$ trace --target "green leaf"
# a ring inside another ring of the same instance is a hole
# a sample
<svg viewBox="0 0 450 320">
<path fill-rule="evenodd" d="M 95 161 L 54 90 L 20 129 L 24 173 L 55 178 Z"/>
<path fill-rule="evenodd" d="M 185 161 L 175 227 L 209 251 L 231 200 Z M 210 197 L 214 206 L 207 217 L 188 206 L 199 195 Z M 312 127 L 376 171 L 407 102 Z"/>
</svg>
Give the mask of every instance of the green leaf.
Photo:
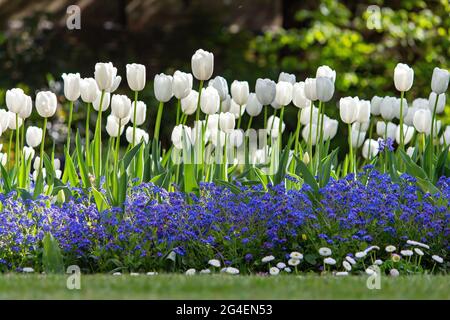
<svg viewBox="0 0 450 320">
<path fill-rule="evenodd" d="M 104 195 L 94 188 L 92 188 L 92 193 L 93 191 L 94 198 L 97 208 L 98 211 L 101 212 L 110 209 L 110 206 L 104 196 Z"/>
<path fill-rule="evenodd" d="M 64 273 L 64 269 L 63 258 L 57 240 L 53 237 L 51 233 L 46 233 L 43 239 L 43 253 L 42 260 L 44 271 L 49 274 L 54 273 Z"/>
<path fill-rule="evenodd" d="M 88 170 L 86 163 L 85 163 L 83 154 L 81 146 L 81 140 L 78 129 L 77 131 L 76 138 L 76 143 L 77 161 L 78 167 L 80 171 L 80 174 L 83 185 L 84 188 L 88 188 L 90 184 Z"/>
<path fill-rule="evenodd" d="M 123 160 L 122 162 L 125 170 L 129 168 L 128 167 L 131 162 L 134 158 L 140 149 L 142 145 L 142 142 L 141 142 L 135 146 L 131 149 L 124 155 Z"/>
<path fill-rule="evenodd" d="M 215 183 L 219 185 L 225 186 L 226 187 L 235 194 L 238 194 L 242 192 L 238 187 L 231 183 L 223 180 L 214 180 Z"/>
<path fill-rule="evenodd" d="M 301 161 L 297 158 L 297 169 L 296 171 L 301 173 L 301 177 L 302 176 L 305 183 L 306 183 L 313 189 L 314 193 L 318 193 L 319 189 L 319 186 L 316 180 L 309 170 L 307 166 Z"/>
<path fill-rule="evenodd" d="M 63 183 L 67 183 L 68 180 L 72 186 L 75 187 L 79 185 L 79 180 L 77 172 L 71 156 L 67 153 L 66 154 L 66 158 L 64 172 L 62 179 Z"/>
</svg>

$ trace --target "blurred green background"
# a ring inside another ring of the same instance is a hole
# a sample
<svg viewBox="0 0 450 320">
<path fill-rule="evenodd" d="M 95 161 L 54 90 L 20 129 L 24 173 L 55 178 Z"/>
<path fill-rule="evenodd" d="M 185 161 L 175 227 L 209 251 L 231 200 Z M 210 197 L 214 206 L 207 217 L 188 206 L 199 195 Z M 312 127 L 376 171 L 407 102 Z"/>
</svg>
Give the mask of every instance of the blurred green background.
<svg viewBox="0 0 450 320">
<path fill-rule="evenodd" d="M 157 104 L 153 94 L 152 80 L 156 73 L 165 72 L 171 74 L 178 69 L 190 73 L 190 58 L 198 47 L 213 52 L 215 56 L 215 75 L 222 75 L 231 83 L 234 79 L 247 80 L 253 92 L 257 77 L 267 77 L 277 80 L 280 71 L 295 73 L 298 81 L 310 76 L 314 77 L 316 68 L 324 63 L 337 71 L 336 95 L 326 106 L 326 112 L 332 117 L 338 117 L 336 105 L 341 96 L 356 96 L 368 100 L 374 95 L 397 95 L 392 80 L 393 70 L 397 62 L 407 63 L 415 69 L 414 87 L 407 94 L 408 103 L 418 97 L 428 98 L 433 67 L 450 68 L 450 0 L 337 1 L 333 0 L 298 1 L 286 0 L 217 0 L 80 0 L 76 1 L 54 0 L 16 1 L 0 1 L 0 107 L 5 108 L 4 96 L 6 89 L 19 86 L 34 97 L 35 91 L 49 87 L 60 95 L 61 108 L 52 120 L 50 135 L 57 144 L 65 139 L 66 128 L 64 124 L 68 108 L 62 94 L 61 73 L 66 72 L 80 72 L 82 77 L 92 77 L 95 63 L 102 61 L 113 61 L 123 79 L 119 92 L 132 96 L 125 81 L 125 64 L 133 62 L 146 64 L 148 84 L 140 99 L 146 102 L 149 110 L 146 128 L 153 128 Z M 163 143 L 168 146 L 175 117 L 175 100 L 165 106 L 162 131 Z M 81 30 L 69 30 L 66 25 L 67 7 L 74 4 L 81 8 Z M 85 105 L 79 102 L 76 106 L 75 127 L 84 132 Z M 297 108 L 288 107 L 286 119 L 289 130 L 295 130 Z M 346 145 L 346 129 L 341 128 L 334 144 Z M 448 107 L 443 118 L 449 121 Z M 35 116 L 31 121 L 38 123 L 42 120 Z"/>
</svg>

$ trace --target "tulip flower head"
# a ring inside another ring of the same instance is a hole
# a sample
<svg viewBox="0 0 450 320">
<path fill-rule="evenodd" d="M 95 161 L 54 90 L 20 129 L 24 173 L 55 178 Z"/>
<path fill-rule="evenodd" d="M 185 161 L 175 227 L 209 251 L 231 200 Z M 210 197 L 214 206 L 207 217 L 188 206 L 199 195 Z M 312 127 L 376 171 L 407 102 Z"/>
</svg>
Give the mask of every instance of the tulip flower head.
<svg viewBox="0 0 450 320">
<path fill-rule="evenodd" d="M 335 83 L 336 75 L 336 71 L 330 68 L 329 66 L 324 65 L 319 67 L 318 68 L 316 72 L 316 78 L 323 77 L 330 79 L 333 83 L 333 84 Z"/>
<path fill-rule="evenodd" d="M 7 130 L 5 129 L 16 130 L 16 114 L 11 112 L 8 112 L 8 123 L 7 127 L 3 129 L 3 131 Z M 23 124 L 23 119 L 19 117 L 18 120 L 18 128 L 20 128 Z"/>
<path fill-rule="evenodd" d="M 25 95 L 25 102 L 23 106 L 18 114 L 21 119 L 25 119 L 29 118 L 32 112 L 32 100 L 30 96 Z"/>
<path fill-rule="evenodd" d="M 334 93 L 335 88 L 334 87 L 334 83 L 331 78 L 325 77 L 317 77 L 316 80 L 316 91 L 317 97 L 319 101 L 326 102 L 330 101 Z"/>
<path fill-rule="evenodd" d="M 34 148 L 40 145 L 42 141 L 43 131 L 42 129 L 34 126 L 31 126 L 27 128 L 26 135 L 26 142 L 29 147 Z"/>
<path fill-rule="evenodd" d="M 44 118 L 48 118 L 53 116 L 55 114 L 57 106 L 57 99 L 56 95 L 52 92 L 48 91 L 41 91 L 37 93 L 35 103 L 36 109 L 39 115 Z"/>
<path fill-rule="evenodd" d="M 107 118 L 106 130 L 109 136 L 113 138 L 117 137 L 119 133 L 121 136 L 122 134 L 126 123 L 123 124 L 121 122 L 120 126 L 120 133 L 119 130 L 119 120 L 122 122 L 120 119 L 111 114 Z"/>
<path fill-rule="evenodd" d="M 410 142 L 414 134 L 414 130 L 415 131 L 413 126 L 409 126 L 405 124 L 403 126 L 404 143 L 407 144 Z M 400 143 L 400 134 L 401 136 L 400 129 L 400 125 L 397 126 L 397 127 L 395 139 L 396 139 L 397 143 Z"/>
<path fill-rule="evenodd" d="M 25 102 L 26 96 L 24 92 L 21 88 L 12 88 L 14 89 L 7 90 L 6 93 L 6 104 L 9 111 L 14 113 L 16 114 L 20 113 L 26 102 L 26 100 Z"/>
<path fill-rule="evenodd" d="M 118 95 L 116 94 L 112 96 L 111 103 L 111 114 L 117 118 L 120 119 L 124 119 L 130 117 L 131 107 L 131 101 L 127 96 L 123 95 Z"/>
<path fill-rule="evenodd" d="M 438 95 L 434 92 L 431 92 L 429 96 L 428 105 L 431 112 L 434 112 L 435 105 L 436 104 L 436 109 L 435 111 L 437 115 L 438 114 L 442 113 L 444 110 L 446 102 L 446 94 L 444 93 Z M 437 103 L 437 105 L 436 102 L 436 98 L 437 100 L 438 98 Z"/>
<path fill-rule="evenodd" d="M 416 130 L 420 133 L 427 133 L 427 134 L 431 132 L 431 125 L 432 115 L 429 109 L 421 109 L 416 111 L 413 119 L 413 123 Z"/>
<path fill-rule="evenodd" d="M 173 92 L 174 96 L 178 99 L 182 99 L 188 96 L 192 89 L 193 82 L 193 78 L 191 73 L 186 73 L 176 70 L 173 76 Z"/>
<path fill-rule="evenodd" d="M 263 105 L 260 102 L 257 97 L 255 93 L 250 93 L 245 109 L 249 116 L 254 117 L 258 116 L 261 113 Z"/>
<path fill-rule="evenodd" d="M 375 140 L 371 139 L 367 139 L 364 143 L 362 149 L 362 154 L 365 159 L 372 159 L 377 156 L 377 155 L 379 151 L 379 143 Z"/>
<path fill-rule="evenodd" d="M 188 96 L 182 99 L 181 100 L 181 108 L 182 112 L 188 115 L 191 115 L 195 113 L 197 109 L 198 97 L 199 93 L 195 90 L 191 90 Z"/>
<path fill-rule="evenodd" d="M 233 101 L 237 104 L 241 106 L 247 103 L 247 102 L 249 95 L 249 86 L 247 81 L 242 81 L 234 80 L 231 85 L 231 94 Z"/>
<path fill-rule="evenodd" d="M 81 99 L 86 103 L 92 103 L 96 100 L 100 93 L 98 88 L 97 83 L 94 78 L 84 78 L 80 80 L 80 91 Z"/>
<path fill-rule="evenodd" d="M 292 83 L 284 81 L 283 81 L 276 83 L 276 91 L 275 98 L 274 100 L 276 104 L 282 106 L 286 106 L 290 104 L 292 100 L 293 91 L 293 87 Z"/>
<path fill-rule="evenodd" d="M 378 96 L 374 96 L 371 100 L 370 104 L 371 104 L 370 108 L 371 112 L 371 114 L 375 116 L 380 115 L 380 106 L 383 99 L 383 98 Z"/>
<path fill-rule="evenodd" d="M 227 133 L 233 130 L 235 126 L 235 116 L 231 113 L 229 112 L 225 112 L 227 113 L 221 113 L 218 118 L 220 130 L 221 130 Z"/>
<path fill-rule="evenodd" d="M 450 74 L 448 70 L 435 67 L 433 71 L 431 84 L 431 88 L 434 93 L 439 95 L 444 93 L 447 91 L 449 82 Z"/>
<path fill-rule="evenodd" d="M 126 73 L 127 81 L 128 85 L 132 91 L 141 91 L 144 89 L 146 82 L 146 68 L 144 65 L 140 64 L 133 63 L 131 64 L 127 64 L 126 67 Z"/>
<path fill-rule="evenodd" d="M 134 122 L 134 115 L 135 109 L 136 107 L 136 125 L 138 126 L 143 125 L 146 119 L 147 107 L 145 103 L 141 101 L 137 101 L 136 106 L 135 105 L 135 103 L 131 103 L 130 120 L 133 124 Z"/>
<path fill-rule="evenodd" d="M 213 73 L 214 65 L 214 57 L 213 53 L 206 51 L 202 49 L 198 49 L 192 57 L 191 62 L 192 73 L 196 79 L 204 81 L 210 79 Z"/>
<path fill-rule="evenodd" d="M 102 107 L 102 112 L 107 111 L 110 105 L 111 95 L 109 92 L 105 92 L 103 96 Z M 100 109 L 100 105 L 101 95 L 99 91 L 97 97 L 92 104 L 94 110 L 99 111 Z"/>
<path fill-rule="evenodd" d="M 314 78 L 306 78 L 305 83 L 304 90 L 305 96 L 308 100 L 313 101 L 319 100 L 318 99 L 316 87 L 316 79 Z"/>
<path fill-rule="evenodd" d="M 201 95 L 200 102 L 200 106 L 203 113 L 211 115 L 216 113 L 219 109 L 220 103 L 220 97 L 217 90 L 213 87 L 207 87 L 207 88 L 203 90 Z"/>
<path fill-rule="evenodd" d="M 62 76 L 64 83 L 64 94 L 67 100 L 72 101 L 76 101 L 80 96 L 80 74 L 78 73 L 68 73 L 70 74 L 63 73 Z"/>
<path fill-rule="evenodd" d="M 104 90 L 108 92 L 113 92 L 113 89 L 117 89 L 118 85 L 120 84 L 120 80 L 118 80 L 117 72 L 117 68 L 115 68 L 111 62 L 106 63 L 96 63 L 95 68 L 94 76 L 98 86 L 99 90 Z"/>
<path fill-rule="evenodd" d="M 401 92 L 405 92 L 410 90 L 412 86 L 414 77 L 414 72 L 412 68 L 405 64 L 399 63 L 398 63 L 394 70 L 394 83 L 397 90 Z"/>
<path fill-rule="evenodd" d="M 293 74 L 286 73 L 284 72 L 279 73 L 278 82 L 287 82 L 291 84 L 292 85 L 294 85 L 296 81 L 296 76 Z"/>
<path fill-rule="evenodd" d="M 298 82 L 294 84 L 293 89 L 293 97 L 292 101 L 295 106 L 302 109 L 306 108 L 310 106 L 311 102 L 306 98 L 304 88 L 305 90 L 305 83 L 303 82 Z"/>
<path fill-rule="evenodd" d="M 358 97 L 345 97 L 340 99 L 339 104 L 340 114 L 341 120 L 345 123 L 350 124 L 354 122 L 358 119 L 359 104 L 359 100 Z"/>
<path fill-rule="evenodd" d="M 276 83 L 273 81 L 269 79 L 264 79 L 258 78 L 256 82 L 255 91 L 255 93 L 259 101 L 262 105 L 269 105 L 274 101 L 276 92 Z"/>
<path fill-rule="evenodd" d="M 173 94 L 173 78 L 172 76 L 161 73 L 156 75 L 155 74 L 154 83 L 154 93 L 157 100 L 161 102 L 167 102 L 172 98 Z"/>
<path fill-rule="evenodd" d="M 216 77 L 210 80 L 208 85 L 213 87 L 218 91 L 221 101 L 222 101 L 226 100 L 229 92 L 228 88 L 228 84 L 225 78 L 224 78 L 220 76 L 216 76 Z"/>
<path fill-rule="evenodd" d="M 143 141 L 146 143 L 148 143 L 149 139 L 149 137 L 148 133 L 143 130 L 144 129 L 136 128 L 135 135 L 135 143 L 139 143 Z M 126 138 L 128 142 L 128 143 L 132 144 L 133 142 L 133 128 L 132 126 L 128 126 L 126 130 Z"/>
</svg>

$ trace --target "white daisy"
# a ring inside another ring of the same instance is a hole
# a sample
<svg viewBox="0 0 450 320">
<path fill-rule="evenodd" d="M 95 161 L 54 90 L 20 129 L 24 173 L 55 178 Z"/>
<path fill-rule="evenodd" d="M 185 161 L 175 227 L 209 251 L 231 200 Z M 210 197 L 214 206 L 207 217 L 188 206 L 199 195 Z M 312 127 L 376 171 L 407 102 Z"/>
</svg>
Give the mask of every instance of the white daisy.
<svg viewBox="0 0 450 320">
<path fill-rule="evenodd" d="M 391 253 L 395 251 L 396 249 L 396 247 L 392 245 L 387 245 L 389 246 L 386 246 L 385 250 L 386 252 Z"/>
<path fill-rule="evenodd" d="M 330 257 L 324 259 L 324 264 L 334 265 L 336 264 L 336 260 Z"/>
<path fill-rule="evenodd" d="M 279 274 L 280 271 L 281 270 L 276 267 L 271 267 L 269 271 L 270 275 L 271 275 L 275 276 Z"/>
<path fill-rule="evenodd" d="M 210 274 L 211 272 L 211 270 L 209 269 L 204 269 L 200 271 L 200 274 Z"/>
<path fill-rule="evenodd" d="M 355 253 L 355 257 L 359 259 L 366 257 L 367 253 L 363 251 L 361 252 L 359 252 Z"/>
<path fill-rule="evenodd" d="M 416 253 L 417 254 L 420 256 L 423 256 L 424 254 L 424 253 L 421 249 L 417 248 L 414 248 L 414 250 Z"/>
<path fill-rule="evenodd" d="M 439 263 L 443 263 L 443 258 L 437 255 L 433 255 L 432 258 L 433 260 Z"/>
<path fill-rule="evenodd" d="M 352 268 L 351 264 L 347 261 L 344 260 L 342 263 L 343 266 L 346 271 L 351 271 L 352 269 Z"/>
<path fill-rule="evenodd" d="M 220 267 L 221 265 L 220 261 L 216 259 L 212 259 L 208 261 L 208 264 L 214 267 Z"/>
<path fill-rule="evenodd" d="M 147 272 L 146 275 L 149 276 L 153 276 L 158 275 L 158 272 Z"/>
<path fill-rule="evenodd" d="M 121 276 L 121 272 L 115 272 L 111 275 L 116 276 Z"/>
<path fill-rule="evenodd" d="M 280 263 L 277 263 L 276 267 L 280 269 L 284 269 L 286 266 L 287 265 L 283 262 L 278 262 Z"/>
<path fill-rule="evenodd" d="M 391 269 L 390 272 L 390 276 L 394 277 L 398 277 L 399 276 L 399 272 L 398 270 L 394 268 L 395 269 Z"/>
<path fill-rule="evenodd" d="M 264 263 L 267 263 L 272 261 L 276 258 L 272 255 L 267 256 L 263 257 L 261 261 Z"/>
<path fill-rule="evenodd" d="M 236 268 L 232 267 L 228 267 L 227 269 L 226 267 L 226 273 L 230 274 L 235 275 L 239 274 L 239 270 Z"/>
<path fill-rule="evenodd" d="M 283 269 L 285 270 L 284 271 L 288 273 L 291 273 L 292 269 L 291 271 L 291 268 L 287 267 Z"/>
<path fill-rule="evenodd" d="M 335 275 L 338 276 L 348 276 L 348 272 L 344 271 L 345 272 L 336 272 Z"/>
<path fill-rule="evenodd" d="M 300 262 L 300 260 L 291 258 L 291 259 L 288 260 L 288 265 L 293 266 L 297 266 Z"/>
<path fill-rule="evenodd" d="M 407 240 L 407 244 L 415 246 L 418 246 L 426 249 L 430 249 L 431 248 L 427 245 L 423 243 L 417 241 L 411 240 Z"/>
<path fill-rule="evenodd" d="M 356 262 L 351 256 L 346 256 L 346 258 L 345 258 L 347 261 L 353 265 L 357 263 Z"/>
<path fill-rule="evenodd" d="M 409 256 L 408 257 L 413 255 L 413 251 L 411 250 L 402 250 L 400 251 L 401 255 L 405 256 Z"/>
<path fill-rule="evenodd" d="M 131 271 L 130 276 L 139 276 L 139 273 L 132 272 Z"/>
<path fill-rule="evenodd" d="M 377 246 L 371 246 L 367 248 L 363 251 L 366 253 L 367 253 L 373 250 L 379 250 L 381 249 Z"/>
<path fill-rule="evenodd" d="M 192 269 L 188 269 L 185 273 L 185 275 L 190 276 L 195 275 L 196 271 L 194 268 L 190 268 Z"/>
<path fill-rule="evenodd" d="M 323 247 L 319 249 L 319 253 L 321 256 L 325 256 L 326 257 L 331 255 L 332 253 L 331 249 L 330 249 L 326 247 Z"/>
<path fill-rule="evenodd" d="M 302 260 L 303 258 L 303 254 L 302 254 L 298 252 L 291 252 L 290 254 L 290 258 L 295 259 Z"/>
<path fill-rule="evenodd" d="M 33 273 L 34 271 L 34 269 L 30 267 L 25 267 L 21 270 L 25 273 Z"/>
<path fill-rule="evenodd" d="M 374 264 L 379 266 L 380 265 L 384 264 L 383 263 L 383 261 L 379 259 L 378 259 L 374 261 Z"/>
<path fill-rule="evenodd" d="M 393 253 L 391 259 L 392 257 L 392 261 L 396 262 L 400 261 L 401 257 L 400 255 Z"/>
</svg>

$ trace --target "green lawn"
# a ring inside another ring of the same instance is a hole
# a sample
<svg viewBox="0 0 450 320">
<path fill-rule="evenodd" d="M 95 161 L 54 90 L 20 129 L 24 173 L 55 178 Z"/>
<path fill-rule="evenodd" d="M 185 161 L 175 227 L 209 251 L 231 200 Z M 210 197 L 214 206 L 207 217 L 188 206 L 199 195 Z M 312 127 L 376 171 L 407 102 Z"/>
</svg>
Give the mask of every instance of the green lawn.
<svg viewBox="0 0 450 320">
<path fill-rule="evenodd" d="M 58 276 L 6 274 L 0 274 L 0 299 L 450 299 L 450 276 L 417 276 L 393 278 L 387 277 L 381 277 L 381 290 L 369 290 L 366 286 L 366 277 L 351 276 L 346 278 L 310 276 L 297 276 L 293 275 L 273 277 L 209 275 L 188 276 L 180 275 L 137 276 L 81 275 L 81 290 L 67 290 L 66 285 L 66 276 Z"/>
</svg>

